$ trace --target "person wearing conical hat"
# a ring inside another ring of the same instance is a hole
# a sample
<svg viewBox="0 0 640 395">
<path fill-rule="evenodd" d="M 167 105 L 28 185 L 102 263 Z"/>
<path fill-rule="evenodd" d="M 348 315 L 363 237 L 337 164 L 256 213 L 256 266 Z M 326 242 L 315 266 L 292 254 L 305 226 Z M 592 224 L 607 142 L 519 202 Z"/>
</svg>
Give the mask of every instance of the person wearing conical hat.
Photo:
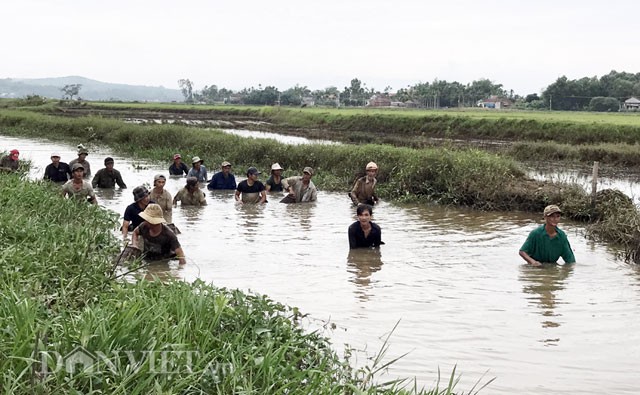
<svg viewBox="0 0 640 395">
<path fill-rule="evenodd" d="M 349 195 L 354 205 L 367 204 L 372 206 L 378 203 L 378 198 L 375 193 L 375 190 L 377 182 L 376 175 L 377 177 L 378 168 L 377 164 L 373 162 L 369 162 L 366 166 L 366 175 L 357 179 Z"/>
<path fill-rule="evenodd" d="M 91 171 L 89 162 L 85 159 L 88 155 L 88 151 L 82 144 L 78 144 L 78 158 L 74 159 L 68 163 L 72 168 L 75 163 L 79 163 L 83 166 L 84 170 L 84 178 L 89 179 L 91 175 Z"/>
<path fill-rule="evenodd" d="M 186 263 L 185 255 L 183 250 L 177 237 L 166 224 L 163 214 L 162 208 L 157 204 L 151 203 L 138 215 L 144 220 L 139 226 L 134 229 L 132 237 L 132 246 L 137 248 L 139 243 L 139 238 L 143 238 L 143 253 L 145 258 L 150 261 L 166 259 L 177 258 L 181 265 Z"/>
</svg>

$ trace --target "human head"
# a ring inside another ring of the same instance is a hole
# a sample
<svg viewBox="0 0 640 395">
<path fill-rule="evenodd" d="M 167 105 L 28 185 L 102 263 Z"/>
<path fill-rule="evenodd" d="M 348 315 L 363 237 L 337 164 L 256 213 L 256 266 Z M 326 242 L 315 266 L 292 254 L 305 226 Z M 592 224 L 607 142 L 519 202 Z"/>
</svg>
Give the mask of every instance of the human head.
<svg viewBox="0 0 640 395">
<path fill-rule="evenodd" d="M 181 155 L 178 153 L 176 153 L 175 155 L 174 153 L 173 160 L 176 162 L 180 162 L 181 160 Z"/>
<path fill-rule="evenodd" d="M 139 187 L 134 188 L 132 192 L 134 197 L 134 202 L 139 202 L 143 200 L 149 196 L 149 192 L 146 187 L 142 186 L 137 186 Z"/>
<path fill-rule="evenodd" d="M 274 174 L 280 175 L 283 169 L 279 164 L 280 163 L 274 163 L 271 167 L 271 173 Z"/>
<path fill-rule="evenodd" d="M 82 178 L 84 175 L 84 168 L 82 164 L 78 163 L 74 163 L 72 167 L 72 171 L 73 175 L 79 178 Z"/>
<path fill-rule="evenodd" d="M 192 189 L 197 188 L 198 183 L 198 179 L 195 177 L 187 177 L 186 182 L 186 188 L 188 189 Z"/>
<path fill-rule="evenodd" d="M 560 208 L 556 205 L 550 205 L 546 207 L 545 208 L 543 213 L 546 225 L 553 226 L 557 226 L 560 220 L 562 212 L 561 212 Z"/>
<path fill-rule="evenodd" d="M 357 206 L 356 213 L 358 216 L 362 214 L 366 211 L 368 211 L 369 215 L 373 215 L 373 211 L 372 206 L 365 204 L 361 204 Z"/>
<path fill-rule="evenodd" d="M 114 164 L 114 159 L 111 157 L 106 157 L 104 160 L 104 164 L 106 168 L 111 169 L 113 168 Z"/>
<path fill-rule="evenodd" d="M 375 175 L 377 174 L 378 168 L 377 164 L 373 162 L 369 162 L 366 166 L 366 171 L 367 177 L 371 178 L 376 176 Z"/>
<path fill-rule="evenodd" d="M 78 149 L 78 157 L 82 160 L 84 160 L 87 156 L 88 155 L 88 151 L 85 147 L 81 146 L 79 146 Z"/>
<path fill-rule="evenodd" d="M 192 165 L 193 167 L 197 167 L 203 164 L 204 160 L 200 159 L 199 156 L 194 156 L 192 159 Z"/>
<path fill-rule="evenodd" d="M 247 177 L 257 176 L 261 174 L 255 167 L 250 167 L 249 169 L 248 167 L 247 174 L 246 172 Z"/>
<path fill-rule="evenodd" d="M 56 164 L 59 163 L 60 159 L 61 158 L 59 153 L 54 152 L 54 153 L 51 154 L 51 159 L 52 163 Z"/>
<path fill-rule="evenodd" d="M 357 207 L 356 211 L 358 219 L 361 224 L 366 224 L 366 223 L 371 221 L 372 213 L 372 207 L 366 204 L 362 204 Z"/>
<path fill-rule="evenodd" d="M 310 180 L 314 173 L 314 170 L 310 167 L 305 167 L 303 170 L 303 180 Z"/>
<path fill-rule="evenodd" d="M 159 186 L 159 185 L 163 187 L 166 182 L 166 178 L 165 176 L 161 174 L 158 174 L 154 176 L 154 187 Z"/>
<path fill-rule="evenodd" d="M 10 157 L 14 160 L 18 160 L 19 156 L 19 151 L 16 149 L 12 149 L 10 152 Z"/>
<path fill-rule="evenodd" d="M 223 172 L 223 173 L 227 174 L 230 172 L 231 168 L 231 163 L 227 161 L 223 161 L 221 164 L 221 168 Z"/>
<path fill-rule="evenodd" d="M 153 203 L 149 203 L 143 212 L 139 213 L 139 216 L 149 223 L 153 225 L 159 225 L 157 224 L 167 223 L 163 216 L 163 211 L 160 205 Z"/>
</svg>

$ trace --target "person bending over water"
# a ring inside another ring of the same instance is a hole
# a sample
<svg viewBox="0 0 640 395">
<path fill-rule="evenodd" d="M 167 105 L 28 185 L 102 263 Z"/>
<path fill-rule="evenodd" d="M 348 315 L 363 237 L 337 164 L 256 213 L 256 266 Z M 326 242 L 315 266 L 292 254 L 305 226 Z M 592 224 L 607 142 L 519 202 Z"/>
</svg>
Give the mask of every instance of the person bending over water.
<svg viewBox="0 0 640 395">
<path fill-rule="evenodd" d="M 381 240 L 381 228 L 375 223 L 371 222 L 372 214 L 372 206 L 363 204 L 358 206 L 356 211 L 358 220 L 349 226 L 348 233 L 350 249 L 377 247 L 384 244 Z"/>
</svg>

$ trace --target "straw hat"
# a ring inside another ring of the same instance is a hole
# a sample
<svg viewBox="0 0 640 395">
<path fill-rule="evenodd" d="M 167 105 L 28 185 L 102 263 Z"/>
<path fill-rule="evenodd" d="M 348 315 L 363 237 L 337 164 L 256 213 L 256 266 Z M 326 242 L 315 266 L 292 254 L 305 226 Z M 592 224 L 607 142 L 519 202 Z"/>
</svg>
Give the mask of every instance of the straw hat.
<svg viewBox="0 0 640 395">
<path fill-rule="evenodd" d="M 154 225 L 163 223 L 167 223 L 163 216 L 163 212 L 161 207 L 157 204 L 152 203 L 147 206 L 143 212 L 139 213 L 139 216 L 149 223 Z"/>
<path fill-rule="evenodd" d="M 278 170 L 283 170 L 283 168 L 278 164 L 280 163 L 274 163 L 271 167 L 271 171 Z"/>
<path fill-rule="evenodd" d="M 199 156 L 194 156 L 192 159 L 192 164 L 194 164 L 200 162 L 201 164 L 205 161 L 201 159 L 200 160 Z"/>
</svg>

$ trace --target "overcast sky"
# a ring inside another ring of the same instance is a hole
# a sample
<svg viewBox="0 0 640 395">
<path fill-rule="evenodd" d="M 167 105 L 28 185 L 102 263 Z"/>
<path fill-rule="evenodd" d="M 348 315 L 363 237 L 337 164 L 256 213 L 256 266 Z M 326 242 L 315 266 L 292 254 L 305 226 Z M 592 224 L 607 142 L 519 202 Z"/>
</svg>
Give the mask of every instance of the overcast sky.
<svg viewBox="0 0 640 395">
<path fill-rule="evenodd" d="M 108 82 L 177 88 L 177 79 L 190 78 L 197 89 L 214 84 L 232 89 L 272 85 L 284 90 L 297 84 L 314 89 L 336 86 L 341 89 L 357 77 L 368 86 L 381 90 L 388 86 L 397 89 L 420 82 L 432 82 L 435 78 L 468 83 L 476 79 L 487 78 L 521 95 L 538 92 L 564 74 L 571 79 L 605 74 L 612 70 L 640 73 L 639 29 L 640 2 L 620 2 L 557 0 L 520 1 L 334 0 L 307 1 L 301 0 L 183 0 L 106 0 L 20 0 L 3 2 L 0 15 L 1 48 L 0 78 L 33 78 L 77 75 Z"/>
</svg>

